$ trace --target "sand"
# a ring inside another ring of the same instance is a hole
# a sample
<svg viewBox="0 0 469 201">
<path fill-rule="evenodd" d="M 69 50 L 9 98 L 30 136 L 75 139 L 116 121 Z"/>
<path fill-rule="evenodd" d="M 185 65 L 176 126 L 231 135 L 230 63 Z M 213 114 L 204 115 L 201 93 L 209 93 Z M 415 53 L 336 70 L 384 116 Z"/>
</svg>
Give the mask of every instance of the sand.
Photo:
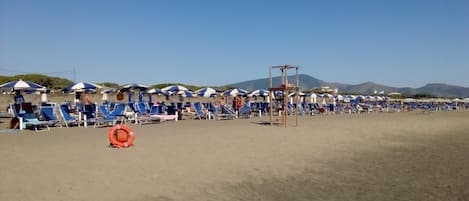
<svg viewBox="0 0 469 201">
<path fill-rule="evenodd" d="M 427 200 L 469 200 L 469 128 L 469 111 L 458 112 L 374 114 L 301 117 L 299 127 L 281 128 L 257 124 L 269 118 L 258 118 L 217 121 L 213 120 L 188 120 L 142 125 L 130 125 L 136 134 L 135 146 L 125 149 L 108 148 L 107 133 L 109 128 L 54 128 L 49 132 L 22 131 L 16 134 L 0 133 L 0 200 L 10 201 L 101 200 L 125 201 L 246 200 L 269 200 L 282 201 L 305 200 Z"/>
</svg>

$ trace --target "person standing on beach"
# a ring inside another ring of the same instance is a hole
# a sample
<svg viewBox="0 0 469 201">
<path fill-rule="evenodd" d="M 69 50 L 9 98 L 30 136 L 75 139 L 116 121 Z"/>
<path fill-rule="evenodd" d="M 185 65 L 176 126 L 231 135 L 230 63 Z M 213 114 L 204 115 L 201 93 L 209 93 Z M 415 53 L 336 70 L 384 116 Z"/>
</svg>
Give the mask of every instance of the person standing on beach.
<svg viewBox="0 0 469 201">
<path fill-rule="evenodd" d="M 221 108 L 220 112 L 223 114 L 225 112 L 224 109 L 226 102 L 226 98 L 223 94 L 220 100 L 220 110 Z"/>
<path fill-rule="evenodd" d="M 232 101 L 232 107 L 235 112 L 239 112 L 238 111 L 239 107 L 238 109 L 237 98 L 239 97 L 234 97 Z"/>
<path fill-rule="evenodd" d="M 91 100 L 89 96 L 89 94 L 84 92 L 84 93 L 81 94 L 80 99 L 81 103 L 85 105 L 89 105 L 92 104 Z"/>
<path fill-rule="evenodd" d="M 25 102 L 25 100 L 20 91 L 21 90 L 16 90 L 15 93 L 14 100 L 15 104 L 21 104 Z"/>
</svg>

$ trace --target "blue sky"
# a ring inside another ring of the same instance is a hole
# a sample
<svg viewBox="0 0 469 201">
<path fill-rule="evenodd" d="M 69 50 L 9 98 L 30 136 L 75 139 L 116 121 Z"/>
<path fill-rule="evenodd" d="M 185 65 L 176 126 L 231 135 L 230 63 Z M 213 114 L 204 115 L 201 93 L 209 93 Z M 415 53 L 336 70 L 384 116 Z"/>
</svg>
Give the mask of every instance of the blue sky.
<svg viewBox="0 0 469 201">
<path fill-rule="evenodd" d="M 446 0 L 436 1 L 430 0 L 420 1 L 404 0 L 382 1 L 378 0 L 362 1 L 220 1 L 129 1 L 46 1 L 0 0 L 0 74 L 7 75 L 22 73 L 41 73 L 73 79 L 73 67 L 76 72 L 76 81 L 109 81 L 122 84 L 132 82 L 150 84 L 170 82 L 179 82 L 198 85 L 220 85 L 267 77 L 270 65 L 294 64 L 300 66 L 300 73 L 307 74 L 326 81 L 356 84 L 369 81 L 395 86 L 420 87 L 427 83 L 446 83 L 469 87 L 469 1 Z"/>
</svg>

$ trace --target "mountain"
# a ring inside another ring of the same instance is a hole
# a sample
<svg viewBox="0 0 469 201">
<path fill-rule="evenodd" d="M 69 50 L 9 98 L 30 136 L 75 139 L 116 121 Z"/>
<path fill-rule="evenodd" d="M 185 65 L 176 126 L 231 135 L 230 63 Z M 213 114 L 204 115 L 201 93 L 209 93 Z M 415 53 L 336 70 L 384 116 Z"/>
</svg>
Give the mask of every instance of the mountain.
<svg viewBox="0 0 469 201">
<path fill-rule="evenodd" d="M 371 82 L 365 82 L 365 83 L 354 85 L 345 85 L 342 87 L 338 87 L 341 92 L 349 93 L 368 94 L 372 94 L 376 91 L 392 92 L 399 91 L 399 89 L 395 87 L 392 87 L 379 84 Z"/>
<path fill-rule="evenodd" d="M 369 94 L 373 94 L 375 91 L 379 92 L 384 91 L 385 93 L 396 92 L 412 95 L 421 94 L 427 94 L 439 97 L 469 97 L 469 88 L 465 87 L 444 84 L 432 83 L 419 88 L 413 88 L 407 87 L 403 88 L 393 87 L 371 82 L 367 82 L 355 85 L 333 82 L 328 82 L 300 73 L 299 78 L 301 90 L 308 91 L 312 89 L 327 85 L 333 88 L 338 88 L 341 93 Z M 264 79 L 251 80 L 237 83 L 229 84 L 229 86 L 242 88 L 247 90 L 266 89 L 269 87 L 269 78 L 262 78 Z M 273 86 L 279 86 L 281 77 L 273 77 Z M 294 83 L 295 79 L 293 75 L 288 77 L 290 83 Z"/>
<path fill-rule="evenodd" d="M 469 97 L 469 88 L 458 86 L 443 84 L 435 83 L 431 83 L 433 84 L 428 84 L 420 88 L 417 88 L 417 93 L 422 94 L 431 94 L 435 96 L 442 97 Z"/>
<path fill-rule="evenodd" d="M 264 79 L 259 79 L 246 81 L 232 84 L 229 84 L 229 86 L 242 88 L 243 89 L 250 90 L 250 91 L 258 89 L 268 89 L 269 87 L 269 78 L 262 78 Z M 324 85 L 328 85 L 328 83 L 322 80 L 317 79 L 311 76 L 303 74 L 299 74 L 299 79 L 301 90 L 310 90 L 311 88 L 323 86 Z M 279 76 L 277 77 L 273 77 L 272 80 L 273 86 L 279 86 L 281 82 L 281 77 Z M 295 75 L 291 76 L 289 76 L 288 79 L 289 83 L 294 83 L 296 80 Z"/>
</svg>

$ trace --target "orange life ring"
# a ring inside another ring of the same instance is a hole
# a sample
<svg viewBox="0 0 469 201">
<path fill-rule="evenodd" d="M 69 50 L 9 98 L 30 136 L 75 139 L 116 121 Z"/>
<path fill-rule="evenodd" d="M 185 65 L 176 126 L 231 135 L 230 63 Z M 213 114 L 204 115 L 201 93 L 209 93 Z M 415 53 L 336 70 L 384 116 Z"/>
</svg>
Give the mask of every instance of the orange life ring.
<svg viewBox="0 0 469 201">
<path fill-rule="evenodd" d="M 124 125 L 117 125 L 112 127 L 111 127 L 108 134 L 108 138 L 111 145 L 111 146 L 120 148 L 124 148 L 129 147 L 133 145 L 134 137 L 135 139 L 134 133 L 130 128 Z"/>
</svg>

